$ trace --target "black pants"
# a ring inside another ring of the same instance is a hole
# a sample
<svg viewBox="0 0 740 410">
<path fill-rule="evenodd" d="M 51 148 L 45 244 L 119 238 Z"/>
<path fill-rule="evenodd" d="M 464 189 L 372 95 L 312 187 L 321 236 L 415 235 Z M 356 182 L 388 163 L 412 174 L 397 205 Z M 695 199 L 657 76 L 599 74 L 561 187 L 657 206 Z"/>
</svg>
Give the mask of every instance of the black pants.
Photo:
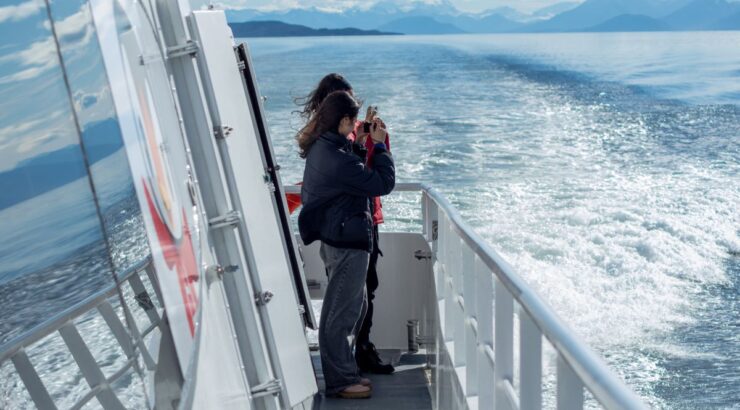
<svg viewBox="0 0 740 410">
<path fill-rule="evenodd" d="M 377 225 L 373 229 L 373 251 L 371 252 L 369 262 L 366 279 L 367 299 L 368 305 L 366 314 L 357 336 L 357 345 L 361 346 L 369 344 L 370 340 L 369 339 L 370 329 L 372 325 L 373 309 L 373 300 L 379 284 L 376 267 L 378 258 L 382 253 L 379 248 L 379 233 Z"/>
</svg>

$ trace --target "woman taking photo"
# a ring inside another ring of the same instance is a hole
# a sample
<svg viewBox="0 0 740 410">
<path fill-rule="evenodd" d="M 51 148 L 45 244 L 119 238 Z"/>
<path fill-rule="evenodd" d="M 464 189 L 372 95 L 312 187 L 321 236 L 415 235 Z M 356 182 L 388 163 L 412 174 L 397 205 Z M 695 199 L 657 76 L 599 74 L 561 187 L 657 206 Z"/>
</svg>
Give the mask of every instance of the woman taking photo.
<svg viewBox="0 0 740 410">
<path fill-rule="evenodd" d="M 360 106 L 348 91 L 335 91 L 327 96 L 307 124 L 297 135 L 301 155 L 306 161 L 301 196 L 303 204 L 298 220 L 301 237 L 306 245 L 318 240 L 322 241 L 320 253 L 328 272 L 329 278 L 321 313 L 319 335 L 320 350 L 327 395 L 337 395 L 344 398 L 364 398 L 370 396 L 371 388 L 363 384 L 347 338 L 361 318 L 367 269 L 373 245 L 373 223 L 371 211 L 371 198 L 389 194 L 395 185 L 395 172 L 392 158 L 385 145 L 386 131 L 378 120 L 370 126 L 370 137 L 374 143 L 373 169 L 366 167 L 364 141 L 353 142 L 346 137 L 354 131 Z"/>
<path fill-rule="evenodd" d="M 385 374 L 393 373 L 394 367 L 390 364 L 383 362 L 370 338 L 370 332 L 373 318 L 375 293 L 379 285 L 377 263 L 381 252 L 379 244 L 379 234 L 378 225 L 383 223 L 382 203 L 378 196 L 371 199 L 373 226 L 373 249 L 371 253 L 366 277 L 367 309 L 363 320 L 357 328 L 355 359 L 362 372 Z M 313 116 L 326 97 L 334 91 L 345 91 L 354 97 L 352 85 L 341 75 L 336 73 L 330 73 L 323 77 L 314 90 L 305 97 L 296 99 L 296 103 L 303 107 L 298 113 L 306 122 Z M 365 130 L 366 124 L 371 124 L 377 119 L 377 110 L 369 106 L 364 121 L 357 121 L 353 131 L 347 136 L 352 142 L 364 143 L 367 153 L 365 159 L 365 164 L 372 169 L 375 152 L 374 143 Z M 290 212 L 299 207 L 301 203 L 298 195 L 289 194 L 287 198 Z M 390 151 L 390 137 L 386 132 L 385 143 L 386 150 Z M 384 129 L 385 125 L 381 120 L 380 123 Z"/>
</svg>

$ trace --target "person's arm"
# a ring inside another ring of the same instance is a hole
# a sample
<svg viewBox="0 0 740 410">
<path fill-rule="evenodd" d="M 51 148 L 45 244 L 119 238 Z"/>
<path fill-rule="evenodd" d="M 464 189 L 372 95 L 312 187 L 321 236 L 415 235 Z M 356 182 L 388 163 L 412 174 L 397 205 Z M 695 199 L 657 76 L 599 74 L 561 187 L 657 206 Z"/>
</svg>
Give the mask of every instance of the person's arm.
<svg viewBox="0 0 740 410">
<path fill-rule="evenodd" d="M 395 185 L 395 168 L 391 154 L 388 152 L 384 142 L 388 134 L 377 119 L 374 123 L 370 133 L 370 137 L 375 144 L 373 151 L 373 168 L 367 167 L 365 161 L 353 156 L 347 156 L 347 163 L 342 168 L 339 173 L 339 177 L 346 191 L 351 194 L 369 196 L 373 197 L 387 195 L 392 191 Z"/>
<path fill-rule="evenodd" d="M 395 169 L 392 157 L 389 152 L 385 149 L 384 144 L 380 144 L 375 147 L 374 161 L 374 165 L 372 169 L 366 166 L 363 161 L 355 157 L 354 158 L 348 157 L 347 163 L 341 169 L 338 176 L 343 190 L 348 193 L 353 195 L 373 197 L 386 195 L 393 191 L 395 184 Z"/>
</svg>

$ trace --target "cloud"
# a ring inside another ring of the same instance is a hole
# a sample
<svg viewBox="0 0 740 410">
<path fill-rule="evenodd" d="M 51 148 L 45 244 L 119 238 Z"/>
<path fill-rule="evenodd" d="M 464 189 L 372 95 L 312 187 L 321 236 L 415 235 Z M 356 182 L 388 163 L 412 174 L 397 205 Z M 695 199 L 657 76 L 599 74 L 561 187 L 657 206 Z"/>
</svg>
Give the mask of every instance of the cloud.
<svg viewBox="0 0 740 410">
<path fill-rule="evenodd" d="M 22 20 L 35 14 L 45 8 L 45 3 L 41 0 L 32 0 L 16 5 L 4 6 L 0 7 L 0 23 L 7 21 L 17 21 Z"/>
<path fill-rule="evenodd" d="M 94 35 L 94 29 L 91 23 L 92 19 L 87 4 L 83 4 L 81 9 L 61 20 L 55 20 L 55 30 L 61 44 L 76 42 L 80 46 L 88 44 Z"/>
<path fill-rule="evenodd" d="M 69 111 L 64 109 L 52 111 L 40 109 L 36 116 L 29 117 L 20 122 L 14 122 L 0 129 L 0 172 L 15 167 L 19 162 L 46 152 L 51 151 L 76 142 L 78 137 L 74 123 Z"/>
<path fill-rule="evenodd" d="M 0 57 L 0 63 L 17 63 L 21 69 L 6 76 L 0 77 L 0 84 L 5 84 L 23 80 L 31 79 L 40 75 L 44 72 L 58 66 L 58 59 L 56 45 L 52 36 L 42 40 L 31 44 L 28 48 L 9 54 Z"/>
<path fill-rule="evenodd" d="M 0 152 L 12 156 L 12 159 L 4 160 L 2 169 L 11 166 L 29 156 L 25 155 L 43 145 L 56 142 L 58 146 L 70 144 L 70 138 L 76 131 L 69 112 L 64 110 L 59 110 L 48 112 L 40 111 L 38 116 L 29 118 L 22 122 L 14 123 L 0 129 Z M 33 152 L 35 156 L 40 152 Z"/>
<path fill-rule="evenodd" d="M 0 85 L 19 81 L 32 79 L 41 75 L 48 70 L 57 67 L 59 63 L 56 44 L 50 32 L 49 37 L 45 39 L 31 44 L 28 48 L 9 54 L 0 57 L 0 63 L 10 62 L 17 63 L 20 70 L 0 78 Z M 68 61 L 81 57 L 85 49 L 95 37 L 94 29 L 91 23 L 91 17 L 86 3 L 81 9 L 65 18 L 55 22 L 54 28 L 64 51 L 64 56 Z M 45 21 L 44 27 L 50 29 L 49 22 Z"/>
</svg>

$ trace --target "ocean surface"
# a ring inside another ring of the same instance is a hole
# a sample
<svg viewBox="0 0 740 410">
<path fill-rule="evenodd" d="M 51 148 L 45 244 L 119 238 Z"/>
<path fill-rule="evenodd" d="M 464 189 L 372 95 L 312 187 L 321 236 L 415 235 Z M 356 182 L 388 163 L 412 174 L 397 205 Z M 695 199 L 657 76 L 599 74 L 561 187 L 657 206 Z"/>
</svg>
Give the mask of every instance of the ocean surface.
<svg viewBox="0 0 740 410">
<path fill-rule="evenodd" d="M 399 181 L 425 181 L 445 193 L 477 231 L 496 248 L 556 311 L 653 408 L 687 409 L 710 408 L 740 408 L 740 52 L 740 32 L 695 33 L 553 34 L 247 39 L 253 58 L 284 183 L 299 182 L 304 168 L 292 137 L 301 125 L 293 99 L 307 94 L 326 72 L 343 73 L 366 104 L 376 105 L 389 126 Z M 415 198 L 386 200 L 386 229 L 411 229 L 419 211 Z"/>
</svg>

